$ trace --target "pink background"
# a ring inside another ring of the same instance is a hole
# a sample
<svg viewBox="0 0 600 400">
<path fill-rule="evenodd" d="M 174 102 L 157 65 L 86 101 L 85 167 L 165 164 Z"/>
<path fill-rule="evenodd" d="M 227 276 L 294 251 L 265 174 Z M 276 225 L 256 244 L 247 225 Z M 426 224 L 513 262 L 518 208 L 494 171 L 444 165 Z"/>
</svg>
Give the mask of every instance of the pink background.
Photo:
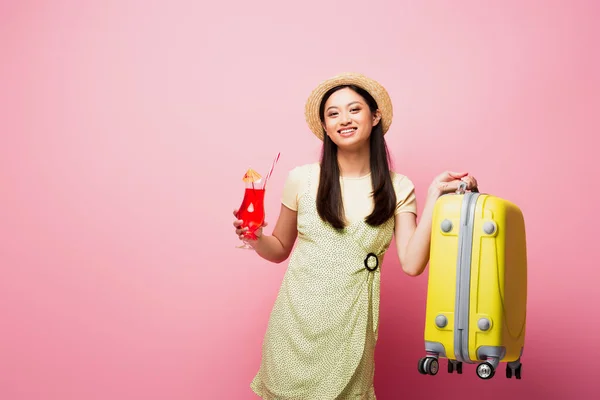
<svg viewBox="0 0 600 400">
<path fill-rule="evenodd" d="M 490 398 L 572 399 L 598 388 L 599 327 L 598 146 L 593 144 L 600 130 L 600 57 L 598 53 L 600 3 L 593 1 L 318 1 L 116 1 L 20 1 L 0 3 L 0 228 L 0 398 L 8 400 L 35 399 L 254 399 L 248 386 L 259 365 L 263 333 L 287 264 L 270 264 L 248 251 L 236 250 L 231 211 L 241 203 L 243 173 L 250 166 L 265 174 L 278 150 L 282 153 L 267 192 L 268 233 L 275 223 L 284 179 L 292 167 L 317 160 L 321 143 L 310 134 L 303 120 L 304 101 L 317 82 L 341 71 L 361 71 L 386 85 L 395 104 L 395 119 L 387 139 L 397 169 L 416 183 L 420 210 L 429 181 L 444 169 L 466 170 L 478 178 L 482 191 L 510 199 L 522 208 L 527 222 L 529 266 L 528 327 L 522 381 L 505 379 L 503 365 L 491 382 L 478 380 L 473 365 L 465 365 L 463 376 L 447 375 L 445 360 L 437 377 L 418 375 L 416 362 L 422 355 L 427 274 L 413 278 L 402 275 L 395 251 L 389 251 L 383 269 L 381 326 L 375 382 L 378 399 L 471 398 L 485 394 Z"/>
</svg>

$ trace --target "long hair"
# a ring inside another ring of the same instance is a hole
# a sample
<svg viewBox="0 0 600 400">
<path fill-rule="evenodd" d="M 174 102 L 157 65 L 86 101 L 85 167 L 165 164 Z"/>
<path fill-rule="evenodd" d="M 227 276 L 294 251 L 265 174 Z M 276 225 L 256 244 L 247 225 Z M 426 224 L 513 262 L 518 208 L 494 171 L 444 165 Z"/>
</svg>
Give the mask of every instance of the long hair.
<svg viewBox="0 0 600 400">
<path fill-rule="evenodd" d="M 370 137 L 370 162 L 374 207 L 372 213 L 365 218 L 366 223 L 372 226 L 381 225 L 394 215 L 396 204 L 396 196 L 390 175 L 389 152 L 383 134 L 381 120 L 372 130 Z M 337 156 L 337 146 L 325 132 L 321 158 L 320 178 L 317 196 L 317 210 L 321 218 L 339 230 L 343 229 L 346 225 L 340 182 L 340 171 Z M 378 108 L 377 103 L 369 93 L 362 88 L 352 85 L 342 85 L 330 89 L 323 97 L 319 111 L 320 119 L 324 122 L 324 107 L 327 100 L 333 93 L 343 88 L 350 88 L 364 98 L 373 114 Z"/>
</svg>

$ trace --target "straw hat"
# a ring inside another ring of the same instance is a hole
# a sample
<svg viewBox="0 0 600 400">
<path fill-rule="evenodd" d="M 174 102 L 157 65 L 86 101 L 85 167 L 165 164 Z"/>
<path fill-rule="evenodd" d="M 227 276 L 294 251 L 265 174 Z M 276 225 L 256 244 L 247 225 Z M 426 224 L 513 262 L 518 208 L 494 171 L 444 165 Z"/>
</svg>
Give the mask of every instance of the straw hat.
<svg viewBox="0 0 600 400">
<path fill-rule="evenodd" d="M 383 135 L 387 132 L 392 122 L 393 112 L 391 100 L 388 93 L 384 87 L 376 81 L 361 74 L 357 73 L 343 73 L 320 83 L 313 91 L 310 95 L 305 106 L 305 118 L 312 132 L 322 141 L 324 137 L 323 127 L 319 115 L 319 108 L 324 94 L 330 89 L 340 85 L 354 85 L 367 91 L 375 100 L 381 113 L 381 120 Z"/>
</svg>

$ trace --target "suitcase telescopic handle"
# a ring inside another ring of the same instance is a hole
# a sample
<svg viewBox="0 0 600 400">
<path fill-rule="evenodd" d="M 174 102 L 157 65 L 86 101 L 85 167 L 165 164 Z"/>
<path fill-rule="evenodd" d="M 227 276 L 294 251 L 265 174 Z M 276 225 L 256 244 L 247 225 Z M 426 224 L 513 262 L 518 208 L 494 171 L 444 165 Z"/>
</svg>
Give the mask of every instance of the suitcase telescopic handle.
<svg viewBox="0 0 600 400">
<path fill-rule="evenodd" d="M 467 186 L 466 182 L 461 182 L 459 185 L 458 189 L 456 190 L 456 194 L 464 194 Z M 475 188 L 470 189 L 471 192 L 479 192 L 477 187 L 473 187 Z"/>
</svg>

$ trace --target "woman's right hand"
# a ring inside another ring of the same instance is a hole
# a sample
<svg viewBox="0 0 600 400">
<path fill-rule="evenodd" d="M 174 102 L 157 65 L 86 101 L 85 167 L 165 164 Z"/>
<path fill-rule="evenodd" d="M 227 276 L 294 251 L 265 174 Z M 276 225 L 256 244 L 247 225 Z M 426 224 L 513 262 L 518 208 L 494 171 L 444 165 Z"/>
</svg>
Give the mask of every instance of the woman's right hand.
<svg viewBox="0 0 600 400">
<path fill-rule="evenodd" d="M 233 226 L 235 227 L 235 231 L 238 236 L 240 240 L 243 240 L 251 244 L 256 241 L 247 239 L 243 234 L 248 231 L 248 227 L 242 227 L 243 221 L 238 219 L 237 220 L 238 209 L 234 209 L 233 214 L 236 219 L 233 222 Z M 265 220 L 262 225 L 254 233 L 259 239 L 262 235 L 262 228 L 268 225 L 268 224 Z"/>
</svg>

